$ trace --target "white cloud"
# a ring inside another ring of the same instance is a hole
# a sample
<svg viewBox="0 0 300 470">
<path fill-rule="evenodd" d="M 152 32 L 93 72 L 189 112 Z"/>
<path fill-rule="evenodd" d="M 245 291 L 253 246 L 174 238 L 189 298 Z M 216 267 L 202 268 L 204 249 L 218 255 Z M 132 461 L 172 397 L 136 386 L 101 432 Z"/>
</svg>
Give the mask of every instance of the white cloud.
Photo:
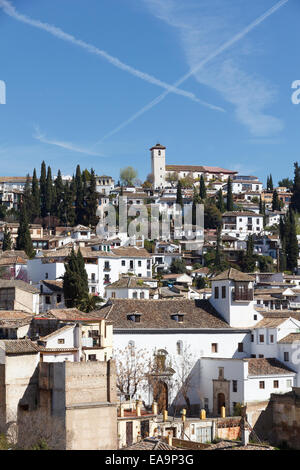
<svg viewBox="0 0 300 470">
<path fill-rule="evenodd" d="M 162 81 L 151 75 L 141 71 L 121 61 L 117 58 L 100 49 L 95 46 L 77 38 L 72 35 L 65 32 L 61 29 L 53 25 L 36 20 L 18 12 L 10 1 L 6 0 L 0 0 L 0 8 L 8 15 L 18 21 L 47 32 L 57 38 L 77 46 L 96 56 L 100 57 L 119 69 L 124 71 L 149 83 L 160 87 L 166 90 L 170 93 L 174 93 L 185 97 L 199 104 L 210 107 L 215 110 L 224 111 L 220 108 L 197 98 L 193 93 L 179 89 L 175 86 Z"/>
<path fill-rule="evenodd" d="M 40 132 L 39 128 L 36 125 L 35 129 L 35 133 L 33 135 L 34 139 L 35 139 L 43 143 L 56 146 L 64 149 L 92 156 L 104 157 L 106 156 L 102 154 L 97 152 L 92 151 L 89 147 L 85 148 L 86 147 L 82 147 L 70 142 L 60 141 L 55 139 L 51 139 L 47 138 L 44 134 Z"/>
<path fill-rule="evenodd" d="M 245 55 L 249 56 L 254 49 L 250 41 L 247 45 L 241 43 L 220 56 L 213 58 L 208 65 L 199 67 L 199 64 L 225 41 L 233 35 L 233 29 L 239 28 L 240 18 L 244 18 L 242 6 L 233 0 L 226 1 L 226 7 L 223 0 L 202 0 L 200 4 L 194 0 L 186 0 L 183 4 L 175 0 L 144 0 L 151 12 L 158 18 L 175 28 L 178 32 L 187 62 L 195 78 L 198 82 L 219 92 L 223 99 L 233 105 L 236 118 L 255 136 L 267 136 L 278 133 L 283 127 L 283 122 L 265 111 L 276 99 L 276 88 L 262 77 L 247 70 L 242 60 Z M 282 0 L 276 4 L 254 23 L 254 27 L 259 24 L 285 4 L 289 0 Z M 240 35 L 240 40 L 249 32 L 250 28 Z M 232 47 L 237 41 L 232 42 Z M 178 87 L 179 82 L 175 82 Z"/>
</svg>

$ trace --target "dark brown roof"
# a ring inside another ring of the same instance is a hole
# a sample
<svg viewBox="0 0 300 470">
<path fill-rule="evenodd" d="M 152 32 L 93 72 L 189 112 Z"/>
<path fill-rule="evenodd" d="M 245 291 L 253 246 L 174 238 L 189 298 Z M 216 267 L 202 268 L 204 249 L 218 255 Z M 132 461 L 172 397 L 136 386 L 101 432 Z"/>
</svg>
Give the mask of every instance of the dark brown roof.
<svg viewBox="0 0 300 470">
<path fill-rule="evenodd" d="M 28 319 L 32 319 L 34 315 L 27 312 L 25 312 L 18 310 L 0 310 L 0 320 L 13 320 Z"/>
<path fill-rule="evenodd" d="M 7 355 L 8 354 L 30 354 L 34 353 L 37 354 L 37 349 L 33 342 L 30 340 L 20 340 L 14 339 L 16 340 L 4 340 L 0 341 L 0 348 L 4 349 Z"/>
<path fill-rule="evenodd" d="M 185 299 L 163 300 L 117 299 L 111 299 L 106 305 L 99 310 L 91 313 L 102 315 L 113 324 L 114 329 L 184 329 L 188 328 L 193 329 L 219 329 L 230 328 L 228 324 L 221 318 L 217 312 L 212 306 L 208 300 L 191 300 Z M 184 312 L 184 321 L 179 323 L 170 317 Z M 127 315 L 140 314 L 140 322 L 135 322 L 128 319 Z"/>
<path fill-rule="evenodd" d="M 265 328 L 275 328 L 282 324 L 283 322 L 287 320 L 287 317 L 275 317 L 277 318 L 271 317 L 264 317 L 262 320 L 257 323 L 254 327 L 254 329 Z"/>
<path fill-rule="evenodd" d="M 256 212 L 246 211 L 229 211 L 231 212 L 226 212 L 222 214 L 222 217 L 235 216 L 244 216 L 263 217 L 263 215 L 255 213 Z"/>
<path fill-rule="evenodd" d="M 66 321 L 92 321 L 101 320 L 99 315 L 96 316 L 91 313 L 87 314 L 75 308 L 66 308 L 64 309 L 52 309 L 45 313 L 35 316 L 35 320 L 50 318 L 54 318 L 54 319 Z"/>
<path fill-rule="evenodd" d="M 276 375 L 289 374 L 294 371 L 285 365 L 275 358 L 250 358 L 244 360 L 248 362 L 248 375 L 251 376 L 272 375 Z"/>
<path fill-rule="evenodd" d="M 238 172 L 236 171 L 228 170 L 220 167 L 216 167 L 191 165 L 166 165 L 166 171 L 176 171 L 178 172 L 182 171 L 193 172 L 214 173 L 232 174 L 236 174 Z"/>
<path fill-rule="evenodd" d="M 243 281 L 254 281 L 254 277 L 242 272 L 237 270 L 233 268 L 231 268 L 211 279 L 216 281 L 220 280 L 224 280 Z"/>
<path fill-rule="evenodd" d="M 277 342 L 283 344 L 292 343 L 296 342 L 296 343 L 300 342 L 300 332 L 296 333 L 291 333 L 285 337 L 283 338 L 279 341 Z"/>
<path fill-rule="evenodd" d="M 62 291 L 63 289 L 63 281 L 61 280 L 42 280 L 43 284 L 51 290 L 54 291 Z"/>
</svg>

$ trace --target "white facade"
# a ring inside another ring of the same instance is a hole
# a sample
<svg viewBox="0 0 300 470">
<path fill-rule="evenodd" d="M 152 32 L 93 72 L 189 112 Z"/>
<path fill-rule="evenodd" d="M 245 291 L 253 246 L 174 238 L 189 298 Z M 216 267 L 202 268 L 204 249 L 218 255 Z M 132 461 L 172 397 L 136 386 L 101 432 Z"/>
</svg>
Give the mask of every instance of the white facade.
<svg viewBox="0 0 300 470">
<path fill-rule="evenodd" d="M 258 234 L 263 231 L 263 216 L 258 214 L 247 212 L 227 212 L 222 215 L 223 222 L 222 235 L 227 234 L 244 240 L 250 235 L 254 234 Z"/>
<path fill-rule="evenodd" d="M 166 184 L 165 176 L 165 147 L 164 147 L 159 144 L 158 144 L 150 149 L 151 153 L 151 160 L 152 172 L 154 180 L 154 181 L 153 185 L 155 189 L 160 188 L 164 188 Z"/>
</svg>

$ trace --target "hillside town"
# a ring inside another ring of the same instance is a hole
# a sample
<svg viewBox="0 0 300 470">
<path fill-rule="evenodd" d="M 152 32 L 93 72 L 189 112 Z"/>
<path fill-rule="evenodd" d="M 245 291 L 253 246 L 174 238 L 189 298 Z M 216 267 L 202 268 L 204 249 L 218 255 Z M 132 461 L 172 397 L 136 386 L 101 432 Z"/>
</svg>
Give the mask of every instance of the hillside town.
<svg viewBox="0 0 300 470">
<path fill-rule="evenodd" d="M 23 177 L 0 176 L 0 433 L 8 448 L 90 449 L 163 450 L 189 449 L 202 450 L 225 449 L 231 446 L 248 449 L 291 448 L 300 450 L 300 224 L 300 166 L 295 162 L 293 179 L 284 176 L 276 185 L 270 173 L 265 183 L 257 177 L 221 167 L 167 164 L 167 148 L 157 142 L 143 158 L 150 171 L 145 181 L 139 180 L 137 171 L 131 165 L 121 169 L 118 182 L 105 174 L 105 170 L 74 168 L 74 176 L 53 173 L 43 160 L 40 168 Z"/>
</svg>

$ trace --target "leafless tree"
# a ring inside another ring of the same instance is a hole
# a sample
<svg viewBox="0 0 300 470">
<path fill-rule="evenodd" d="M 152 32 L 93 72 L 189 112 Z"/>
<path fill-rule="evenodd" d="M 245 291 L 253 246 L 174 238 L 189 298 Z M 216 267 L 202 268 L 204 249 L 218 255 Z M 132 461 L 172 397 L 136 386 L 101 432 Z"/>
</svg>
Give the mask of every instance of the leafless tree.
<svg viewBox="0 0 300 470">
<path fill-rule="evenodd" d="M 191 411 L 190 394 L 195 385 L 194 382 L 194 377 L 193 368 L 196 362 L 195 356 L 191 350 L 190 344 L 185 343 L 181 343 L 182 346 L 180 350 L 180 354 L 173 355 L 172 360 L 172 367 L 175 371 L 173 379 L 173 389 L 175 396 L 173 403 L 174 414 L 176 415 L 179 409 L 182 405 L 182 397 L 186 404 L 187 411 L 188 415 Z"/>
<path fill-rule="evenodd" d="M 146 385 L 144 382 L 147 377 L 148 369 L 148 363 L 149 365 L 147 350 L 145 349 L 136 349 L 134 345 L 129 344 L 128 346 L 123 349 L 115 349 L 114 358 L 116 362 L 117 378 L 117 387 L 121 395 L 127 400 L 129 400 L 136 396 L 139 389 Z"/>
</svg>

